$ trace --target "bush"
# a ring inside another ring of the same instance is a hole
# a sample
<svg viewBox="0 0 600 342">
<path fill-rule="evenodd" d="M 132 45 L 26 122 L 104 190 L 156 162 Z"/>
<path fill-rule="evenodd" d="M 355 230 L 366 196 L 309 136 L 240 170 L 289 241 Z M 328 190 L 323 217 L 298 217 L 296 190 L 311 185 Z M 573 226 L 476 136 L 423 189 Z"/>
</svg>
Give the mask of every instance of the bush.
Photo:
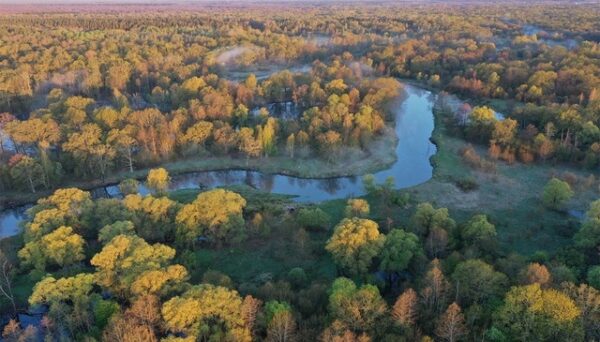
<svg viewBox="0 0 600 342">
<path fill-rule="evenodd" d="M 140 191 L 138 189 L 140 184 L 138 180 L 129 178 L 130 179 L 126 179 L 119 183 L 119 189 L 123 196 L 126 196 L 130 194 L 136 194 Z"/>
<path fill-rule="evenodd" d="M 599 290 L 600 290 L 600 266 L 594 266 L 590 268 L 589 269 L 587 275 L 587 281 L 590 285 Z"/>
<path fill-rule="evenodd" d="M 327 230 L 330 224 L 330 219 L 329 215 L 319 208 L 310 209 L 306 208 L 298 210 L 297 218 L 297 222 L 303 227 L 308 229 L 317 230 Z"/>
<path fill-rule="evenodd" d="M 459 179 L 455 182 L 456 186 L 462 190 L 462 191 L 467 192 L 475 190 L 478 188 L 478 184 L 474 178 L 470 177 L 466 178 L 463 178 Z"/>
<path fill-rule="evenodd" d="M 203 275 L 202 279 L 202 283 L 212 284 L 212 285 L 225 287 L 230 289 L 234 288 L 234 284 L 231 278 L 227 275 L 221 272 L 212 270 L 207 270 Z"/>
<path fill-rule="evenodd" d="M 292 269 L 291 269 L 288 274 L 288 279 L 291 284 L 295 287 L 298 288 L 302 287 L 306 284 L 308 279 L 304 269 L 300 268 L 301 267 L 297 267 Z"/>
</svg>

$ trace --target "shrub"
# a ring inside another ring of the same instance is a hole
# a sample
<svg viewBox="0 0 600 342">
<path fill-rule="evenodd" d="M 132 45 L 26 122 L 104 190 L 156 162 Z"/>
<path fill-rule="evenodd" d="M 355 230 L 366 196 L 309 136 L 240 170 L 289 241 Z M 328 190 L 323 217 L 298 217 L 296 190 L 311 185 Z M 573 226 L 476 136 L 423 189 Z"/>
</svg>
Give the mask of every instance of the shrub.
<svg viewBox="0 0 600 342">
<path fill-rule="evenodd" d="M 297 222 L 303 227 L 308 229 L 319 230 L 324 230 L 328 229 L 330 223 L 330 219 L 329 215 L 319 208 L 310 209 L 308 208 L 303 208 L 298 211 L 297 218 Z"/>
</svg>

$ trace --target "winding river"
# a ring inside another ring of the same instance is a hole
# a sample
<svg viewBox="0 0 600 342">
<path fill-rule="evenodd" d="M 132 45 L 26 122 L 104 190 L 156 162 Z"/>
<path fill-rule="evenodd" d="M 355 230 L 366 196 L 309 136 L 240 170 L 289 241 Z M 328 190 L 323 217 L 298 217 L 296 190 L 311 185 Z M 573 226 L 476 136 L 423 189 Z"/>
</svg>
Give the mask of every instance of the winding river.
<svg viewBox="0 0 600 342">
<path fill-rule="evenodd" d="M 399 140 L 396 149 L 397 160 L 391 167 L 374 174 L 376 182 L 383 182 L 388 177 L 393 177 L 397 188 L 406 188 L 423 183 L 432 177 L 433 169 L 429 159 L 436 153 L 436 147 L 430 140 L 434 126 L 433 107 L 437 96 L 431 92 L 410 84 L 404 84 L 404 95 L 392 109 L 396 112 L 395 131 Z M 172 176 L 171 190 L 242 184 L 246 184 L 258 189 L 274 193 L 295 195 L 298 202 L 317 202 L 325 200 L 358 196 L 364 193 L 361 177 L 342 177 L 322 179 L 306 179 L 289 176 L 241 170 L 231 170 L 227 171 L 214 171 L 196 172 Z M 25 218 L 26 207 L 7 210 L 0 213 L 0 238 L 15 235 L 20 231 L 19 223 Z M 117 186 L 113 185 L 92 190 L 96 196 L 120 196 Z M 148 194 L 149 190 L 142 185 L 140 189 L 140 194 Z"/>
</svg>

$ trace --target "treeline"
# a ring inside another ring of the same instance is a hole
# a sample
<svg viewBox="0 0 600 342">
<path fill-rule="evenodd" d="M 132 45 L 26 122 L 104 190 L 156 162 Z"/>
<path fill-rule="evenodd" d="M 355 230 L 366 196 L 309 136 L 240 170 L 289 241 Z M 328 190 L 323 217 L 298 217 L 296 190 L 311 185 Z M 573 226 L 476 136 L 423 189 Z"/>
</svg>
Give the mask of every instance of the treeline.
<svg viewBox="0 0 600 342">
<path fill-rule="evenodd" d="M 368 176 L 363 180 L 371 200 L 348 199 L 342 218 L 332 229 L 331 212 L 315 206 L 302 206 L 295 212 L 261 198 L 247 199 L 228 189 L 207 190 L 184 204 L 165 196 L 170 176 L 161 168 L 151 172 L 146 182 L 155 195 L 139 196 L 135 180 L 120 184 L 125 198 L 92 200 L 89 193 L 76 189 L 60 189 L 28 211 L 29 219 L 24 226 L 24 243 L 15 260 L 2 255 L 4 267 L 13 271 L 1 274 L 7 312 L 19 306 L 10 290 L 11 279 L 33 279 L 36 283 L 28 300 L 31 307 L 46 307 L 42 326 L 21 329 L 16 320 L 5 326 L 3 336 L 10 341 L 26 341 L 41 335 L 50 340 L 157 341 L 189 341 L 206 340 L 229 341 L 456 341 L 469 340 L 592 341 L 600 338 L 600 269 L 598 265 L 600 202 L 592 202 L 580 230 L 575 233 L 571 244 L 552 256 L 540 253 L 527 257 L 514 253 L 507 254 L 499 247 L 496 228 L 487 216 L 478 214 L 463 222 L 454 221 L 447 209 L 424 203 L 416 204 L 406 222 L 378 222 L 371 214 L 371 202 L 384 212 L 401 210 L 411 203 L 409 197 L 393 190 L 393 180 L 377 186 Z M 260 275 L 251 283 L 235 283 L 229 275 L 213 270 L 199 269 L 199 252 L 208 250 L 226 254 L 231 249 L 261 241 L 283 231 L 291 249 L 302 255 L 315 253 L 322 260 L 327 252 L 338 267 L 333 277 L 296 267 L 277 276 Z M 567 183 L 552 179 L 540 194 L 544 205 L 556 211 L 573 195 Z"/>
</svg>

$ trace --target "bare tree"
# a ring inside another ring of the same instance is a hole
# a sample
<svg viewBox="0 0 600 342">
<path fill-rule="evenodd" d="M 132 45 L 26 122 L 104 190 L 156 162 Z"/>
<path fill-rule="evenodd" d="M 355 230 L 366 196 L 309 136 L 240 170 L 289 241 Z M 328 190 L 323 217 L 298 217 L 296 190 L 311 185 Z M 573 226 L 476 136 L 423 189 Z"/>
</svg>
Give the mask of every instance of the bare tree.
<svg viewBox="0 0 600 342">
<path fill-rule="evenodd" d="M 0 292 L 3 296 L 7 298 L 11 304 L 13 309 L 13 316 L 15 316 L 17 312 L 16 307 L 14 296 L 12 289 L 13 266 L 4 253 L 5 252 L 0 251 Z"/>
</svg>

